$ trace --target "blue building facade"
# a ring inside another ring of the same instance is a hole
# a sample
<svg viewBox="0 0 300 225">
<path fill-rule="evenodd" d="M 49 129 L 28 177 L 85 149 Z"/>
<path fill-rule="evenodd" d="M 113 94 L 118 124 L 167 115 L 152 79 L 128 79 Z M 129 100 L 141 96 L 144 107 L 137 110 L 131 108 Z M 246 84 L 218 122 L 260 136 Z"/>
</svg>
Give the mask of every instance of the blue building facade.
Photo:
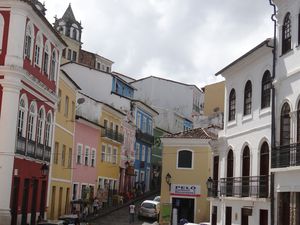
<svg viewBox="0 0 300 225">
<path fill-rule="evenodd" d="M 134 94 L 134 87 L 133 87 L 129 84 L 123 80 L 116 76 L 114 76 L 112 82 L 112 92 L 119 95 L 123 97 L 126 97 L 132 99 Z"/>
<path fill-rule="evenodd" d="M 158 113 L 143 103 L 135 100 L 135 114 L 136 132 L 135 155 L 135 185 L 138 192 L 142 192 L 149 191 L 151 186 L 152 178 L 152 166 L 151 166 L 152 148 L 154 143 L 153 128 L 154 128 L 153 123 L 153 116 Z"/>
</svg>

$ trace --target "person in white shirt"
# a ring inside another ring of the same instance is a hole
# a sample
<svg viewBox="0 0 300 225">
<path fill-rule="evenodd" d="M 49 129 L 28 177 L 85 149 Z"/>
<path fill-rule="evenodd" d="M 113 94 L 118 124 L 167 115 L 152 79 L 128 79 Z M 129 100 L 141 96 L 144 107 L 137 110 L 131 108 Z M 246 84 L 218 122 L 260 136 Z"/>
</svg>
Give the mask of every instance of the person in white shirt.
<svg viewBox="0 0 300 225">
<path fill-rule="evenodd" d="M 134 203 L 133 203 L 129 205 L 129 223 L 134 223 L 135 211 L 135 207 Z"/>
</svg>

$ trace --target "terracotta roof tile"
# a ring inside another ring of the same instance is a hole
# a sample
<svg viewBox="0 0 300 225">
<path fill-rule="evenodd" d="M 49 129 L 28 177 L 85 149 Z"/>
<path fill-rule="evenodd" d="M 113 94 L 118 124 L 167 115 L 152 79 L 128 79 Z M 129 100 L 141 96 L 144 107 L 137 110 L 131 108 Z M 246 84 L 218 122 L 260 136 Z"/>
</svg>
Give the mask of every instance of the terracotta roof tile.
<svg viewBox="0 0 300 225">
<path fill-rule="evenodd" d="M 211 132 L 204 128 L 196 128 L 191 130 L 190 130 L 173 134 L 169 134 L 164 136 L 164 138 L 190 138 L 207 139 L 216 139 L 217 137 L 217 135 Z"/>
</svg>

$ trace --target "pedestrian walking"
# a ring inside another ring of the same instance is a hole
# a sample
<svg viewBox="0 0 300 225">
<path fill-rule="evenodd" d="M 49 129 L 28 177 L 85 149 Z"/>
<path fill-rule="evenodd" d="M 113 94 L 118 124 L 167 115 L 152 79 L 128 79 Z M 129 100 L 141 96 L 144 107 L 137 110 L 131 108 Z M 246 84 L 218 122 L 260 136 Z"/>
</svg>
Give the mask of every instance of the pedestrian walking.
<svg viewBox="0 0 300 225">
<path fill-rule="evenodd" d="M 129 223 L 134 223 L 135 211 L 135 207 L 134 203 L 133 203 L 129 205 Z"/>
</svg>

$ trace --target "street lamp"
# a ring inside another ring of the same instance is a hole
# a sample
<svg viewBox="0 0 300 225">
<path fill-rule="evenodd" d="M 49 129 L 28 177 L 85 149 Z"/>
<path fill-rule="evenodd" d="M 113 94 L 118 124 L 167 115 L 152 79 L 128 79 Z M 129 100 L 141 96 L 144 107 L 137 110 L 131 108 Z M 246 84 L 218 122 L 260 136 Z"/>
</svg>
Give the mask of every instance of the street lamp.
<svg viewBox="0 0 300 225">
<path fill-rule="evenodd" d="M 166 182 L 169 186 L 169 191 L 171 188 L 171 184 L 172 178 L 170 174 L 168 172 L 165 178 L 166 180 Z"/>
<path fill-rule="evenodd" d="M 49 171 L 49 167 L 45 162 L 41 167 L 41 173 L 43 178 L 44 178 L 48 175 Z"/>
</svg>

